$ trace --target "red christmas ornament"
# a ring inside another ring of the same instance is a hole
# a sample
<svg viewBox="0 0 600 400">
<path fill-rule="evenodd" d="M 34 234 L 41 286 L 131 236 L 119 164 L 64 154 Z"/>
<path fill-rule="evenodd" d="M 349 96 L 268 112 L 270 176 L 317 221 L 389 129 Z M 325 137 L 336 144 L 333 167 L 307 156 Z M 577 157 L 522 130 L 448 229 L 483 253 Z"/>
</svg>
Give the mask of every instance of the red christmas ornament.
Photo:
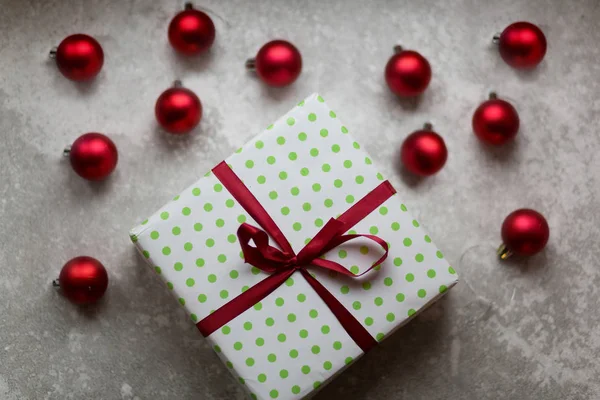
<svg viewBox="0 0 600 400">
<path fill-rule="evenodd" d="M 447 150 L 443 138 L 438 134 L 432 130 L 431 124 L 425 124 L 423 130 L 416 131 L 410 134 L 404 141 L 401 148 L 401 160 L 405 168 L 416 175 L 425 176 L 433 175 L 443 167 L 447 159 Z"/>
<path fill-rule="evenodd" d="M 403 50 L 401 46 L 396 46 L 394 49 L 395 53 L 388 62 L 385 69 L 385 79 L 391 91 L 400 96 L 411 97 L 419 95 L 426 90 L 430 82 L 432 73 L 429 61 L 416 51 L 408 50 Z"/>
<path fill-rule="evenodd" d="M 215 27 L 211 18 L 204 12 L 194 9 L 191 3 L 186 3 L 185 10 L 177 14 L 172 20 L 168 29 L 168 35 L 169 41 L 173 48 L 179 52 L 188 55 L 194 55 L 202 53 L 208 50 L 213 44 L 215 37 Z"/>
<path fill-rule="evenodd" d="M 498 99 L 496 93 L 491 93 L 488 100 L 481 104 L 476 110 L 473 115 L 472 122 L 473 129 L 477 137 L 484 142 L 493 145 L 501 145 L 513 139 L 518 133 L 520 122 L 518 114 L 515 108 L 509 103 L 503 100 Z"/>
<path fill-rule="evenodd" d="M 506 217 L 502 225 L 501 234 L 503 243 L 498 250 L 498 254 L 501 259 L 505 259 L 514 254 L 521 256 L 529 256 L 540 252 L 547 244 L 549 237 L 549 227 L 545 217 L 536 211 L 529 209 L 520 209 L 513 212 Z"/>
<path fill-rule="evenodd" d="M 155 115 L 158 122 L 167 132 L 174 134 L 183 134 L 187 133 L 196 127 L 200 122 L 202 115 L 202 106 L 200 100 L 196 94 L 190 90 L 182 87 L 180 81 L 176 81 L 173 87 L 163 92 L 158 98 L 155 105 Z"/>
<path fill-rule="evenodd" d="M 118 152 L 116 147 L 112 140 L 106 136 L 100 133 L 87 133 L 80 136 L 72 145 L 65 148 L 64 155 L 69 157 L 72 168 L 77 174 L 86 179 L 91 181 L 102 180 L 112 173 L 116 166 L 118 161 Z"/>
<path fill-rule="evenodd" d="M 259 77 L 267 84 L 271 86 L 279 87 L 288 85 L 294 82 L 300 74 L 302 69 L 302 58 L 300 53 L 294 45 L 284 40 L 275 40 L 264 44 L 255 57 L 246 61 L 246 66 L 248 69 L 255 70 Z"/>
<path fill-rule="evenodd" d="M 60 287 L 61 292 L 73 303 L 85 305 L 93 303 L 99 300 L 104 294 L 108 285 L 108 275 L 106 269 L 99 261 L 94 258 L 86 256 L 80 256 L 72 259 L 63 266 L 58 279 L 53 282 L 54 287 Z"/>
<path fill-rule="evenodd" d="M 85 81 L 93 78 L 98 74 L 102 67 L 104 60 L 104 54 L 101 46 L 93 37 L 83 34 L 74 34 L 66 38 L 60 43 L 58 47 L 50 52 L 50 56 L 56 60 L 57 67 L 62 74 L 69 79 L 76 81 Z"/>
<path fill-rule="evenodd" d="M 510 25 L 500 34 L 495 36 L 494 40 L 499 46 L 500 55 L 506 63 L 515 68 L 532 68 L 538 65 L 544 57 L 547 49 L 547 44 L 545 36 L 539 27 L 529 22 L 517 22 Z"/>
</svg>

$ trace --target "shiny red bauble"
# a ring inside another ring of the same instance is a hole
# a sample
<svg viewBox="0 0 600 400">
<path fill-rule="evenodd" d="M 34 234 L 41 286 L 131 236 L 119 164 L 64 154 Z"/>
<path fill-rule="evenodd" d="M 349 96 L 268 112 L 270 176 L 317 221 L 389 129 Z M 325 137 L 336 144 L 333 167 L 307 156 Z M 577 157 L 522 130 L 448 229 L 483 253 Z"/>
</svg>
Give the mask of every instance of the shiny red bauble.
<svg viewBox="0 0 600 400">
<path fill-rule="evenodd" d="M 501 233 L 503 244 L 499 250 L 499 254 L 503 259 L 513 254 L 524 256 L 529 256 L 540 252 L 546 245 L 548 241 L 550 232 L 548 224 L 544 216 L 536 211 L 529 209 L 519 209 L 509 214 L 505 219 L 502 225 Z"/>
<path fill-rule="evenodd" d="M 499 99 L 492 92 L 490 99 L 481 104 L 476 110 L 473 115 L 472 122 L 473 131 L 479 139 L 488 144 L 495 145 L 502 145 L 513 139 L 517 134 L 519 129 L 520 121 L 517 111 L 511 104 L 506 101 Z"/>
<path fill-rule="evenodd" d="M 444 140 L 440 135 L 433 131 L 430 125 L 426 124 L 423 130 L 416 131 L 410 134 L 404 141 L 401 147 L 401 159 L 402 163 L 407 170 L 417 175 L 424 176 L 432 175 L 439 171 L 444 165 L 447 159 L 447 149 Z"/>
<path fill-rule="evenodd" d="M 106 136 L 100 133 L 86 133 L 78 138 L 72 145 L 65 150 L 65 155 L 69 156 L 70 162 L 73 169 L 77 174 L 86 179 L 91 181 L 102 180 L 112 173 L 116 166 L 118 161 L 118 151 L 113 141 Z"/>
<path fill-rule="evenodd" d="M 426 58 L 417 52 L 409 50 L 403 50 L 398 45 L 395 49 L 396 53 L 391 57 L 386 66 L 385 71 L 385 79 L 390 90 L 397 95 L 405 97 L 412 97 L 422 94 L 427 88 L 430 82 L 432 74 L 430 65 Z"/>
<path fill-rule="evenodd" d="M 180 82 L 176 82 L 174 87 L 168 89 L 161 94 L 157 100 L 155 106 L 155 115 L 160 126 L 168 132 L 174 134 L 184 134 L 189 132 L 199 124 L 202 116 L 202 106 L 200 100 L 196 94 L 190 90 L 180 86 Z"/>
<path fill-rule="evenodd" d="M 60 72 L 69 79 L 76 81 L 85 81 L 94 78 L 100 71 L 103 65 L 104 59 L 104 54 L 101 46 L 93 37 L 83 34 L 74 34 L 64 39 L 59 45 L 57 49 L 52 51 L 51 54 L 56 59 L 56 63 Z"/>
<path fill-rule="evenodd" d="M 538 65 L 543 59 L 546 53 L 547 47 L 546 39 L 544 34 L 538 26 L 528 22 L 517 22 L 508 26 L 497 39 L 499 47 L 500 54 L 506 63 L 515 68 L 532 68 Z"/>
<path fill-rule="evenodd" d="M 250 69 L 255 69 L 260 79 L 270 86 L 279 87 L 288 85 L 294 82 L 300 74 L 302 69 L 302 58 L 300 53 L 296 47 L 289 42 L 282 40 L 275 40 L 265 44 L 259 51 L 254 59 L 251 59 L 246 62 L 246 66 Z"/>
<path fill-rule="evenodd" d="M 186 4 L 186 9 L 175 16 L 170 23 L 168 30 L 168 35 L 169 41 L 173 48 L 179 52 L 188 55 L 194 55 L 202 53 L 208 50 L 213 44 L 215 37 L 215 26 L 211 18 L 206 13 L 192 8 L 191 4 Z"/>
<path fill-rule="evenodd" d="M 83 305 L 93 303 L 99 300 L 104 294 L 108 285 L 108 275 L 106 269 L 97 259 L 86 256 L 79 256 L 68 261 L 63 267 L 58 278 L 54 283 L 55 286 L 59 286 L 62 294 L 74 303 Z"/>
</svg>

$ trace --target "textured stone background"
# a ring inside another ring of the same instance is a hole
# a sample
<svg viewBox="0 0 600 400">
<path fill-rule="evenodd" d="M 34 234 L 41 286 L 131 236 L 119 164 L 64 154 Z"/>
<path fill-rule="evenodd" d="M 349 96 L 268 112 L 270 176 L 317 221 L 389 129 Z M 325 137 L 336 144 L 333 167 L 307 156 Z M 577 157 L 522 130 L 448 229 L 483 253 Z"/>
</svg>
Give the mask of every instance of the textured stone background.
<svg viewBox="0 0 600 400">
<path fill-rule="evenodd" d="M 167 22 L 182 5 L 175 1 L 1 0 L 0 23 L 0 399 L 242 399 L 242 391 L 128 241 L 128 230 L 309 93 L 319 91 L 375 159 L 460 273 L 463 280 L 452 292 L 326 387 L 316 398 L 398 399 L 600 399 L 600 257 L 598 247 L 600 216 L 600 141 L 598 130 L 600 115 L 600 4 L 597 0 L 415 1 L 306 1 L 266 2 L 208 0 L 201 2 L 217 26 L 217 39 L 211 53 L 193 60 L 177 57 L 166 41 Z M 548 217 L 552 235 L 546 252 L 528 260 L 499 263 L 494 253 L 502 220 L 513 209 L 525 206 L 536 208 Z M 67 260 L 82 253 L 100 258 L 109 269 L 111 284 L 104 302 L 94 309 L 80 310 L 60 297 L 49 284 Z M 108 132 L 119 146 L 120 158 L 116 173 L 105 183 L 90 184 L 77 177 L 60 155 L 64 146 L 86 131 Z M 532 20 L 543 28 L 550 44 L 546 60 L 532 73 L 521 73 L 506 67 L 489 41 L 493 34 L 515 20 Z M 450 154 L 446 167 L 435 177 L 419 182 L 402 174 L 396 165 L 397 152 L 402 139 L 429 119 L 446 139 Z M 199 94 L 206 112 L 199 130 L 180 141 L 160 133 L 152 114 L 156 97 L 177 77 Z M 276 37 L 290 38 L 301 49 L 306 67 L 295 85 L 281 90 L 268 89 L 242 67 L 264 42 Z M 515 144 L 499 150 L 481 147 L 470 130 L 472 112 L 492 88 L 513 102 L 521 115 L 522 129 Z M 96 36 L 104 47 L 106 59 L 101 75 L 91 84 L 77 85 L 63 78 L 46 55 L 66 35 L 82 31 Z M 381 75 L 396 42 L 424 53 L 435 71 L 430 88 L 419 102 L 401 102 L 390 94 Z"/>
</svg>

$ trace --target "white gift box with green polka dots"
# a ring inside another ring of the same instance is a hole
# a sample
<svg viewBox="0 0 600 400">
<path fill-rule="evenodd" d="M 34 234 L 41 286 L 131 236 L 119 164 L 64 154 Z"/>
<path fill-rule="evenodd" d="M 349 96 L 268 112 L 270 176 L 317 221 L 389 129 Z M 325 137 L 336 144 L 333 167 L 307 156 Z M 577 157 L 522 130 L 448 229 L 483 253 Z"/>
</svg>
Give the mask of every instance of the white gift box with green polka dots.
<svg viewBox="0 0 600 400">
<path fill-rule="evenodd" d="M 272 217 L 297 253 L 330 218 L 338 216 L 378 185 L 384 179 L 367 155 L 320 96 L 313 94 L 225 160 Z M 311 394 L 363 354 L 321 299 L 298 272 L 262 301 L 207 337 L 221 359 L 254 399 L 299 399 Z M 241 222 L 257 225 L 212 173 L 208 173 L 131 232 L 131 239 L 196 323 L 241 293 L 265 278 L 266 274 L 244 262 L 236 233 Z M 418 312 L 442 295 L 458 281 L 456 273 L 401 201 L 396 193 L 381 206 L 356 225 L 351 233 L 369 233 L 383 238 L 390 246 L 388 258 L 379 267 L 360 278 L 354 279 L 329 273 L 316 267 L 308 267 L 314 276 L 342 303 L 376 340 L 381 341 Z M 328 252 L 325 257 L 342 264 L 355 273 L 365 271 L 382 253 L 382 249 L 365 239 L 356 239 Z"/>
</svg>

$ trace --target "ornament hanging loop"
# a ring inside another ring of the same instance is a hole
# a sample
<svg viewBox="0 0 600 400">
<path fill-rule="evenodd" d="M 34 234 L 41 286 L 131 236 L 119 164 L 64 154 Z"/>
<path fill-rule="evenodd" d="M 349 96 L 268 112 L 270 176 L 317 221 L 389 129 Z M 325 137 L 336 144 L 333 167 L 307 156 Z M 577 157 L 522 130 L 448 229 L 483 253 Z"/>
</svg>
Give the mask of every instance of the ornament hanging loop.
<svg viewBox="0 0 600 400">
<path fill-rule="evenodd" d="M 186 2 L 184 5 L 184 9 L 187 10 L 192 10 L 194 7 L 192 3 L 190 2 Z"/>
<path fill-rule="evenodd" d="M 501 260 L 505 260 L 512 256 L 513 254 L 513 252 L 507 248 L 505 244 L 501 244 L 497 250 L 497 254 Z"/>
<path fill-rule="evenodd" d="M 491 100 L 494 100 L 498 98 L 498 96 L 496 92 L 492 91 L 493 92 L 490 92 L 488 97 L 490 101 Z"/>
<path fill-rule="evenodd" d="M 60 286 L 59 280 L 57 279 L 56 279 L 52 281 L 52 286 L 56 288 L 59 288 Z"/>
<path fill-rule="evenodd" d="M 501 36 L 501 33 L 497 33 L 493 36 L 492 41 L 492 43 L 495 44 L 499 44 Z"/>
<path fill-rule="evenodd" d="M 172 85 L 175 88 L 179 88 L 183 86 L 181 80 L 178 79 L 174 81 Z"/>
<path fill-rule="evenodd" d="M 251 59 L 246 60 L 245 64 L 245 68 L 249 70 L 255 70 L 256 68 L 256 60 L 255 58 L 251 58 Z"/>
<path fill-rule="evenodd" d="M 423 130 L 428 131 L 432 131 L 433 129 L 433 125 L 429 122 L 425 122 L 423 126 Z"/>
<path fill-rule="evenodd" d="M 395 45 L 393 49 L 394 53 L 394 54 L 398 54 L 404 50 L 402 46 L 400 45 Z"/>
<path fill-rule="evenodd" d="M 57 55 L 58 48 L 57 47 L 53 47 L 50 51 L 49 53 L 49 57 L 52 59 L 55 59 Z"/>
<path fill-rule="evenodd" d="M 65 147 L 63 151 L 63 156 L 65 157 L 69 157 L 71 152 L 72 146 L 73 145 L 69 145 Z"/>
</svg>

